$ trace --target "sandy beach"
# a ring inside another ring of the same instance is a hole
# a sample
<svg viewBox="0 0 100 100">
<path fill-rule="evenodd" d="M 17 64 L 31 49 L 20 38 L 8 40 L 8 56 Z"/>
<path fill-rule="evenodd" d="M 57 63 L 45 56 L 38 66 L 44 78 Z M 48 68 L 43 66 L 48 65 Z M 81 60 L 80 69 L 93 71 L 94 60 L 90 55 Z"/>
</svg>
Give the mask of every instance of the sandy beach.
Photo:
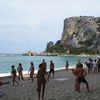
<svg viewBox="0 0 100 100">
<path fill-rule="evenodd" d="M 90 93 L 88 93 L 84 84 L 82 82 L 81 87 L 81 92 L 79 93 L 75 91 L 74 90 L 75 78 L 71 71 L 66 72 L 66 70 L 59 70 L 61 71 L 56 71 L 55 74 L 55 78 L 52 78 L 48 81 L 50 82 L 47 82 L 45 90 L 45 95 L 44 100 L 100 100 L 100 73 L 92 73 L 94 72 L 87 74 L 86 79 L 88 80 L 90 87 Z M 6 77 L 1 79 L 3 80 L 1 81 L 5 82 L 9 81 L 11 84 L 4 85 L 0 86 L 0 92 L 2 95 L 0 96 L 0 100 L 38 100 L 38 96 L 36 88 L 36 79 L 35 77 L 33 84 L 29 78 L 27 77 L 25 77 L 25 81 L 20 81 L 20 84 L 19 85 L 15 85 L 15 87 L 12 86 L 12 82 L 11 77 Z"/>
</svg>

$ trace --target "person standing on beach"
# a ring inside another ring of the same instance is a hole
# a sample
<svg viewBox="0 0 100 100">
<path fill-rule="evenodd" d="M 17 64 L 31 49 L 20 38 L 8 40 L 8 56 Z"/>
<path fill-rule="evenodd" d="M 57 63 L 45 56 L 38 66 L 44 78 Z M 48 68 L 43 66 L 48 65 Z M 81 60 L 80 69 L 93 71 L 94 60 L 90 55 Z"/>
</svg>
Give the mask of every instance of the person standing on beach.
<svg viewBox="0 0 100 100">
<path fill-rule="evenodd" d="M 20 82 L 16 81 L 17 74 L 16 76 L 16 70 L 14 65 L 11 66 L 12 70 L 11 68 L 11 73 L 13 80 L 12 78 L 13 86 L 15 85 L 15 81 L 18 85 L 19 83 Z"/>
<path fill-rule="evenodd" d="M 86 84 L 87 91 L 89 92 L 90 90 L 89 89 L 89 85 L 86 79 L 85 80 L 86 72 L 83 68 L 83 64 L 79 64 L 78 66 L 77 64 L 77 68 L 72 70 L 74 75 L 77 77 L 77 81 L 75 82 L 78 82 L 74 85 L 77 85 L 75 87 L 76 89 L 75 90 L 79 92 L 80 92 L 80 86 L 81 82 Z"/>
<path fill-rule="evenodd" d="M 98 58 L 97 63 L 98 72 L 100 72 L 100 58 Z"/>
<path fill-rule="evenodd" d="M 29 70 L 30 74 L 30 78 L 32 79 L 32 83 L 34 79 L 33 75 L 34 77 L 34 66 L 33 62 L 30 63 L 31 65 Z"/>
<path fill-rule="evenodd" d="M 93 71 L 96 72 L 97 72 L 97 62 L 96 58 L 93 62 Z"/>
<path fill-rule="evenodd" d="M 93 61 L 90 57 L 85 63 L 88 69 L 88 73 L 90 73 L 92 71 L 93 67 Z"/>
<path fill-rule="evenodd" d="M 40 100 L 41 90 L 42 88 L 42 100 L 44 100 L 44 96 L 45 90 L 46 80 L 48 80 L 50 78 L 46 79 L 48 77 L 46 71 L 45 71 L 43 63 L 42 62 L 39 66 L 39 69 L 37 75 L 37 86 L 38 96 L 38 100 Z"/>
<path fill-rule="evenodd" d="M 21 63 L 19 63 L 19 65 L 17 69 L 18 73 L 18 78 L 19 82 L 21 77 L 22 80 L 24 80 L 23 75 L 23 68 Z"/>
<path fill-rule="evenodd" d="M 47 68 L 47 64 L 44 59 L 43 60 L 42 65 L 43 63 L 43 68 L 44 68 L 46 72 Z"/>
<path fill-rule="evenodd" d="M 53 75 L 53 79 L 54 77 L 54 73 L 55 71 L 54 70 L 55 66 L 52 60 L 50 61 L 50 65 L 49 78 L 50 78 L 52 72 Z"/>
<path fill-rule="evenodd" d="M 65 66 L 67 71 L 68 71 L 69 63 L 66 59 L 66 66 Z"/>
</svg>

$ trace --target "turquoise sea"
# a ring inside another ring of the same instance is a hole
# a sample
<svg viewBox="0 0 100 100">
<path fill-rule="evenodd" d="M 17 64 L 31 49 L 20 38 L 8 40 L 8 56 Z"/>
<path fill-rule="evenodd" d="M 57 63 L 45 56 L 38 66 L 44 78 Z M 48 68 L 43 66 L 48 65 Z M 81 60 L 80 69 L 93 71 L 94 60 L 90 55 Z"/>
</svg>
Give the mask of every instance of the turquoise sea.
<svg viewBox="0 0 100 100">
<path fill-rule="evenodd" d="M 63 69 L 65 67 L 65 63 L 67 59 L 69 62 L 69 66 L 72 67 L 76 65 L 77 61 L 77 59 L 80 59 L 82 61 L 89 59 L 87 58 L 97 59 L 97 57 L 81 56 L 25 56 L 18 54 L 0 54 L 0 76 L 5 76 L 10 75 L 11 69 L 11 65 L 13 65 L 14 63 L 16 69 L 18 66 L 19 61 L 21 64 L 22 62 L 23 68 L 25 72 L 29 70 L 30 64 L 30 62 L 33 62 L 35 66 L 35 71 L 39 70 L 38 69 L 38 66 L 42 61 L 44 58 L 47 63 L 47 68 L 49 69 L 50 60 L 52 60 L 54 62 L 56 70 Z"/>
</svg>

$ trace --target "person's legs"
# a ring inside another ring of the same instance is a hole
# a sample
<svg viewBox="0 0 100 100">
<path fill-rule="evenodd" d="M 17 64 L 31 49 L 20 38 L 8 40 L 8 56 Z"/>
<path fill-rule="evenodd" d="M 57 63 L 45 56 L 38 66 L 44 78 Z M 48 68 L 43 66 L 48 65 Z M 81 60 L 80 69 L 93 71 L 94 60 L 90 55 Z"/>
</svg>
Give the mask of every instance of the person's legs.
<svg viewBox="0 0 100 100">
<path fill-rule="evenodd" d="M 15 82 L 14 76 L 12 81 L 13 83 L 13 87 Z"/>
<path fill-rule="evenodd" d="M 45 84 L 46 83 L 42 84 L 42 100 L 44 100 L 44 96 L 45 90 Z"/>
<path fill-rule="evenodd" d="M 16 82 L 16 78 L 15 81 L 19 86 L 19 82 L 17 80 Z"/>
<path fill-rule="evenodd" d="M 18 72 L 18 79 L 20 82 L 20 72 Z"/>
<path fill-rule="evenodd" d="M 89 85 L 87 81 L 85 82 L 88 93 L 89 91 L 90 93 L 89 86 Z"/>
<path fill-rule="evenodd" d="M 53 69 L 52 74 L 53 72 L 53 77 L 54 79 L 54 74 L 55 76 L 54 71 Z"/>
<path fill-rule="evenodd" d="M 54 71 L 53 73 L 53 79 L 54 77 Z"/>
<path fill-rule="evenodd" d="M 86 84 L 87 91 L 90 92 L 89 87 L 89 85 L 86 79 L 83 77 L 82 80 L 82 82 Z"/>
<path fill-rule="evenodd" d="M 99 64 L 98 71 L 99 73 L 100 71 L 100 66 Z"/>
<path fill-rule="evenodd" d="M 51 76 L 51 69 L 49 73 L 49 79 Z"/>
<path fill-rule="evenodd" d="M 37 82 L 37 86 L 38 96 L 38 100 L 40 100 L 41 88 L 41 84 L 38 80 Z"/>
<path fill-rule="evenodd" d="M 77 85 L 78 79 L 76 78 L 75 82 L 76 80 L 75 85 L 75 91 L 77 91 Z"/>
<path fill-rule="evenodd" d="M 13 87 L 15 85 L 15 81 L 18 85 L 19 83 L 20 82 L 16 81 L 16 77 L 13 77 Z"/>
<path fill-rule="evenodd" d="M 90 69 L 91 70 L 89 66 L 88 71 L 88 73 L 90 73 Z"/>
<path fill-rule="evenodd" d="M 80 94 L 80 84 L 82 83 L 77 82 L 77 90 Z"/>
<path fill-rule="evenodd" d="M 32 75 L 32 83 L 34 79 Z"/>
<path fill-rule="evenodd" d="M 21 74 L 21 79 L 24 80 L 22 71 Z"/>
<path fill-rule="evenodd" d="M 81 76 L 80 78 L 79 76 L 77 79 L 77 90 L 80 94 L 80 87 L 82 80 Z"/>
</svg>

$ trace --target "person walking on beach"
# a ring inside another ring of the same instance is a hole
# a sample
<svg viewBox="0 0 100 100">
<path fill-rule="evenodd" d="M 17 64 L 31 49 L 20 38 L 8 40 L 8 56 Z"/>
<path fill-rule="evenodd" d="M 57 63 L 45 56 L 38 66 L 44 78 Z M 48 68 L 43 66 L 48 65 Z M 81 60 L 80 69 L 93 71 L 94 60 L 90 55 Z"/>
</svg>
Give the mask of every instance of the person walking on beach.
<svg viewBox="0 0 100 100">
<path fill-rule="evenodd" d="M 16 81 L 17 74 L 16 76 L 16 70 L 14 65 L 12 65 L 11 68 L 12 68 L 11 71 L 12 78 L 13 86 L 15 85 L 15 81 L 18 85 L 19 83 L 20 82 Z"/>
<path fill-rule="evenodd" d="M 67 71 L 68 71 L 69 63 L 66 59 L 66 65 L 65 66 Z"/>
<path fill-rule="evenodd" d="M 32 79 L 32 83 L 34 79 L 33 75 L 34 77 L 34 66 L 33 62 L 30 63 L 31 65 L 29 70 L 30 74 L 30 78 Z"/>
<path fill-rule="evenodd" d="M 89 92 L 90 90 L 89 89 L 89 85 L 86 79 L 85 80 L 86 72 L 83 68 L 83 64 L 79 64 L 76 69 L 73 69 L 73 74 L 77 77 L 77 81 L 75 82 L 78 82 L 74 85 L 76 85 L 75 88 L 76 86 L 76 91 L 80 92 L 80 86 L 81 82 L 86 84 L 87 91 Z"/>
<path fill-rule="evenodd" d="M 52 60 L 50 61 L 50 65 L 49 78 L 50 78 L 52 72 L 53 75 L 53 79 L 54 77 L 54 73 L 55 71 L 54 70 L 55 66 Z"/>
<path fill-rule="evenodd" d="M 21 77 L 22 80 L 24 80 L 23 75 L 23 68 L 21 63 L 19 63 L 19 65 L 17 69 L 18 73 L 18 78 L 19 82 Z"/>
<path fill-rule="evenodd" d="M 96 58 L 93 62 L 93 71 L 96 72 L 97 72 L 97 68 L 98 70 L 97 65 L 97 61 Z"/>
<path fill-rule="evenodd" d="M 46 80 L 49 80 L 45 78 L 48 78 L 47 74 L 44 68 L 42 67 L 44 66 L 42 62 L 39 66 L 39 69 L 37 75 L 37 86 L 38 96 L 38 100 L 40 100 L 41 90 L 42 88 L 42 100 L 44 100 L 44 96 L 45 90 Z"/>
</svg>

